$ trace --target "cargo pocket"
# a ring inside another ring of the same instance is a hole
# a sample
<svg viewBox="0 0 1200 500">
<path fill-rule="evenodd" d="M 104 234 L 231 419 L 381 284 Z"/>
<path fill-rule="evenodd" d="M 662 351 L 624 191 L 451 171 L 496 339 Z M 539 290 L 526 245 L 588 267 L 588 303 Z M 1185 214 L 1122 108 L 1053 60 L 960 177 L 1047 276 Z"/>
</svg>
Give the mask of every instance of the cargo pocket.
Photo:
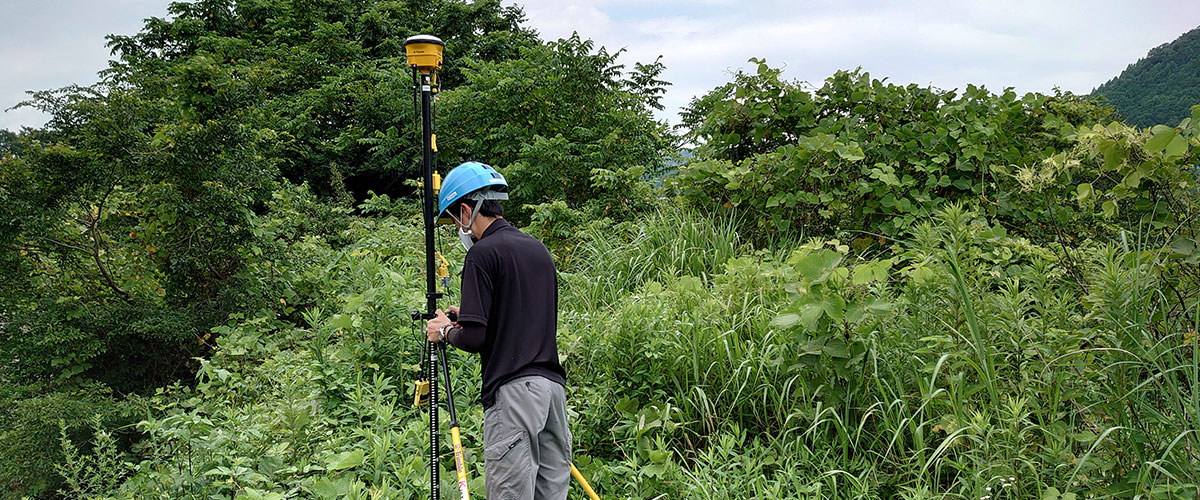
<svg viewBox="0 0 1200 500">
<path fill-rule="evenodd" d="M 530 497 L 532 493 L 533 466 L 529 440 L 526 432 L 521 430 L 485 447 L 485 487 L 488 500 L 518 500 Z"/>
</svg>

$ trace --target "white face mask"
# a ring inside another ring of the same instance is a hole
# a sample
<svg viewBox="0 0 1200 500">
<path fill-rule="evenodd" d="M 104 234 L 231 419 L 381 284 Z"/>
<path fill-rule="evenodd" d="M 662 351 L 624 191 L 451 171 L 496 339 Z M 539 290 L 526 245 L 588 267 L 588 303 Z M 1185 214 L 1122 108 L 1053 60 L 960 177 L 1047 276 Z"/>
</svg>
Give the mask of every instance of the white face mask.
<svg viewBox="0 0 1200 500">
<path fill-rule="evenodd" d="M 459 230 L 460 239 L 464 249 L 468 250 L 472 247 L 474 243 L 474 239 L 470 230 L 464 230 Z"/>
<path fill-rule="evenodd" d="M 469 250 L 473 246 L 475 239 L 473 236 L 473 231 L 469 227 L 465 230 L 460 228 L 464 225 L 461 220 L 455 218 L 455 220 L 459 229 L 460 240 L 465 250 Z M 474 217 L 471 217 L 471 222 L 473 222 Z"/>
</svg>

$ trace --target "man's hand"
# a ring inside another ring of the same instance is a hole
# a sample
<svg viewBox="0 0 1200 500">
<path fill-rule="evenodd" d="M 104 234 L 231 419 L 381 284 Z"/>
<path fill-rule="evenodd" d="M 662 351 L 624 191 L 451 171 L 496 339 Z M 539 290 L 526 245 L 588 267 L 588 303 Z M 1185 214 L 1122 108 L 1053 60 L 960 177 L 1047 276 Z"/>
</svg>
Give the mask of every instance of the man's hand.
<svg viewBox="0 0 1200 500">
<path fill-rule="evenodd" d="M 435 343 L 440 341 L 441 328 L 445 325 L 452 324 L 456 327 L 460 325 L 456 323 L 452 323 L 443 311 L 439 309 L 435 311 L 436 317 L 427 323 L 426 331 L 428 340 Z M 446 310 L 457 315 L 459 310 L 459 306 L 449 306 Z"/>
<path fill-rule="evenodd" d="M 440 332 L 441 328 L 446 325 L 452 323 L 442 310 L 439 309 L 435 311 L 436 317 L 430 320 L 427 324 L 426 331 L 428 340 L 435 343 L 441 341 Z"/>
</svg>

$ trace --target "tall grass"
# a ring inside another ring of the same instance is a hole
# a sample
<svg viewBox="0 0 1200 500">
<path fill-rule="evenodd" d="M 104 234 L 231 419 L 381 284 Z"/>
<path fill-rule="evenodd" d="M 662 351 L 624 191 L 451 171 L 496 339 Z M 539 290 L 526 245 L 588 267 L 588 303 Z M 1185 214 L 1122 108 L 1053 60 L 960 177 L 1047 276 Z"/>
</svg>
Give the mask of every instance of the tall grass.
<svg viewBox="0 0 1200 500">
<path fill-rule="evenodd" d="M 1196 494 L 1198 412 L 1196 331 L 1200 309 L 1167 293 L 1170 264 L 1146 249 L 1099 246 L 1080 250 L 1086 283 L 1068 277 L 1054 253 L 999 231 L 965 209 L 950 206 L 895 249 L 900 258 L 890 284 L 865 291 L 893 302 L 893 310 L 862 331 L 872 348 L 854 372 L 841 378 L 802 364 L 796 338 L 769 323 L 787 299 L 783 287 L 794 278 L 780 252 L 740 253 L 724 221 L 697 220 L 685 213 L 660 214 L 633 235 L 595 239 L 588 282 L 575 282 L 565 308 L 577 342 L 569 369 L 582 384 L 602 386 L 577 403 L 582 436 L 595 454 L 637 454 L 625 435 L 602 432 L 635 415 L 606 411 L 626 399 L 644 406 L 667 404 L 679 410 L 677 430 L 657 432 L 675 451 L 680 480 L 665 485 L 646 479 L 642 488 L 693 498 L 1067 498 L 1064 494 L 1160 498 Z M 655 234 L 682 227 L 674 239 Z"/>
<path fill-rule="evenodd" d="M 620 296 L 630 293 L 647 281 L 662 280 L 667 277 L 688 275 L 703 278 L 720 272 L 724 263 L 745 249 L 736 231 L 737 221 L 731 216 L 706 217 L 696 212 L 672 206 L 664 208 L 636 224 L 612 233 L 605 228 L 592 227 L 581 238 L 585 243 L 577 252 L 579 261 L 583 263 L 577 275 L 582 278 L 572 283 L 568 291 L 576 300 L 571 301 L 574 307 L 592 310 L 610 305 Z"/>
</svg>

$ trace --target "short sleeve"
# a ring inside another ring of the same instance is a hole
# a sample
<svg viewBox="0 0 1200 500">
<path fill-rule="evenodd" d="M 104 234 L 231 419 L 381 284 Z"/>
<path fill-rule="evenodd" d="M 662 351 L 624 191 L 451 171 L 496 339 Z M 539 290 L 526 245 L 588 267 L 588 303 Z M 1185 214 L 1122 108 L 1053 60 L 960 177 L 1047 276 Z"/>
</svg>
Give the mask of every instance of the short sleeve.
<svg viewBox="0 0 1200 500">
<path fill-rule="evenodd" d="M 488 315 L 491 308 L 492 298 L 491 294 L 493 289 L 491 276 L 476 263 L 469 258 L 464 264 L 461 285 L 461 300 L 458 318 L 460 323 L 465 322 L 476 323 L 486 327 L 488 323 Z"/>
</svg>

